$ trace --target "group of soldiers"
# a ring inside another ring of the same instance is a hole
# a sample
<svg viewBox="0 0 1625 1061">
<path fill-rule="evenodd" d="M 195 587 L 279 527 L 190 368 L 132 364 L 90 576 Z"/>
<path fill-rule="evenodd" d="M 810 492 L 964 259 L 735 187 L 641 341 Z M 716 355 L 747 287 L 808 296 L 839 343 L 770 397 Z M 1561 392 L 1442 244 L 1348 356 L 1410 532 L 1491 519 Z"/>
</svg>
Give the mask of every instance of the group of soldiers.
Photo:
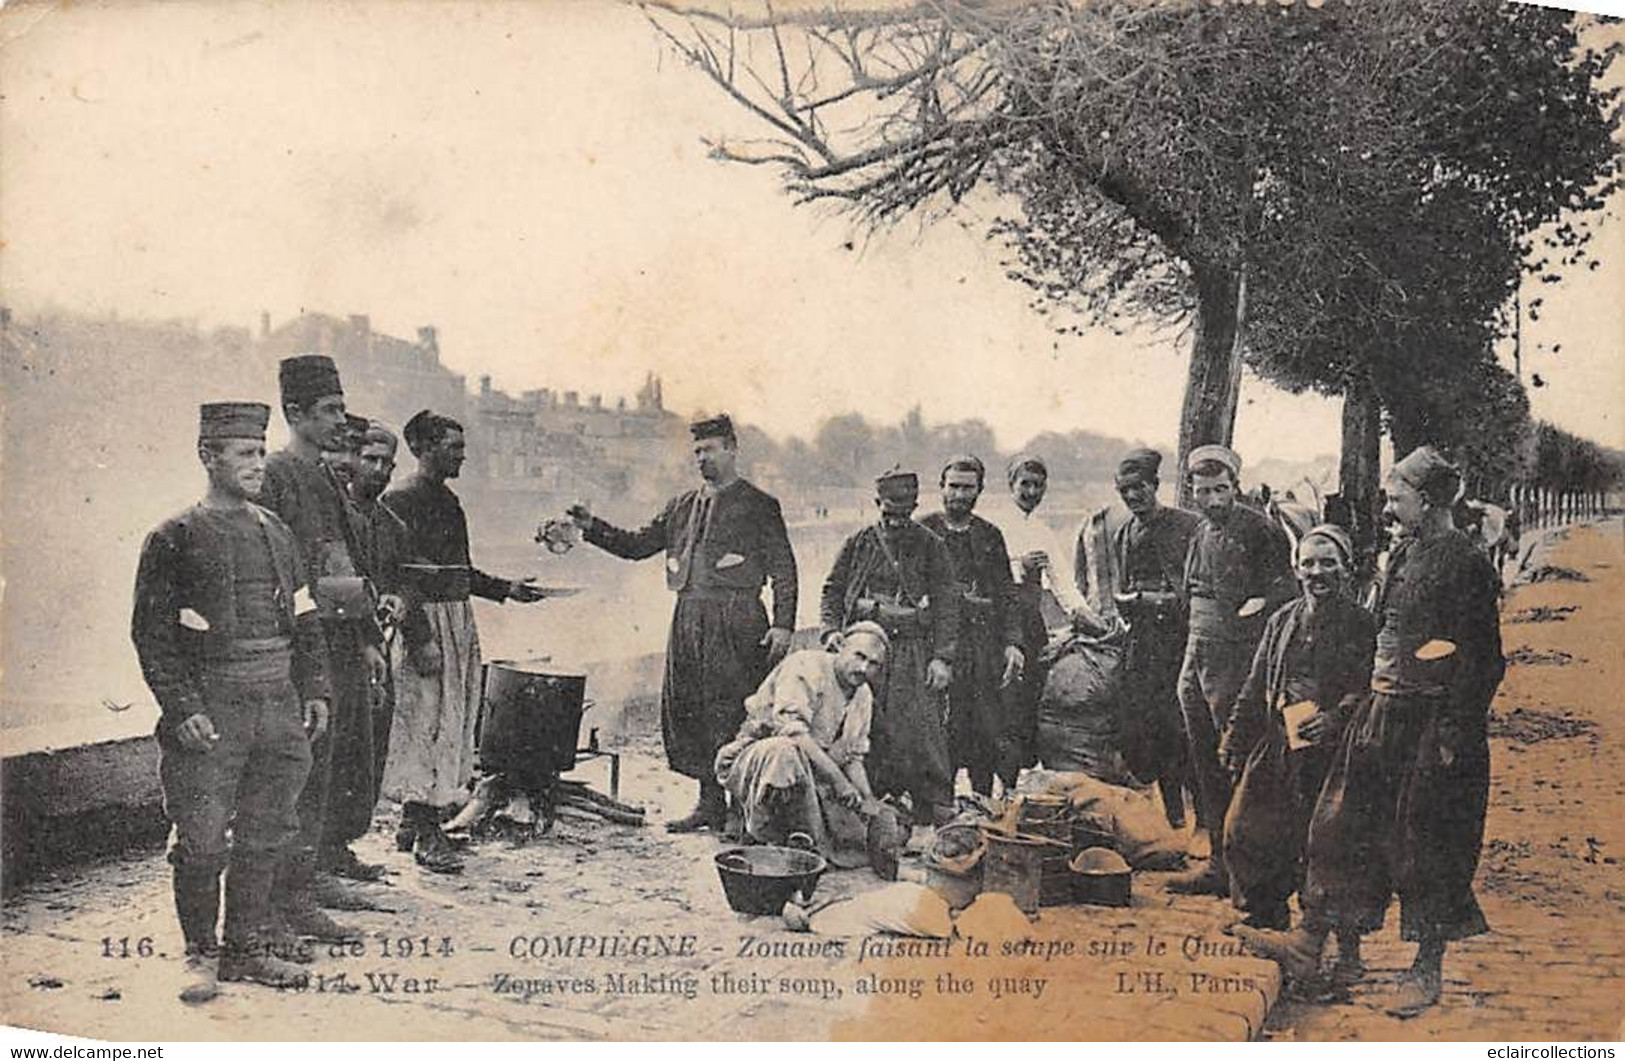
<svg viewBox="0 0 1625 1061">
<path fill-rule="evenodd" d="M 1123 640 L 1118 737 L 1131 774 L 1159 789 L 1170 825 L 1184 825 L 1187 793 L 1211 848 L 1204 865 L 1168 881 L 1171 891 L 1228 896 L 1244 915 L 1232 930 L 1300 979 L 1318 979 L 1328 937 L 1339 943 L 1331 976 L 1345 982 L 1363 976 L 1359 939 L 1380 926 L 1391 897 L 1400 897 L 1402 935 L 1419 947 L 1390 1010 L 1410 1016 L 1438 1001 L 1445 944 L 1486 930 L 1472 891 L 1488 793 L 1487 709 L 1504 671 L 1498 624 L 1499 579 L 1487 556 L 1452 521 L 1462 473 L 1429 446 L 1396 463 L 1384 496 L 1393 538 L 1369 602 L 1356 599 L 1366 563 L 1344 527 L 1325 522 L 1293 536 L 1241 498 L 1241 456 L 1222 444 L 1195 447 L 1183 470 L 1195 511 L 1159 501 L 1161 454 L 1142 447 L 1122 456 L 1114 482 L 1129 517 L 1095 539 L 1087 524 L 1075 549 L 1036 515 L 1049 483 L 1043 460 L 1023 454 L 1007 466 L 1008 500 L 992 521 L 976 514 L 987 472 L 976 456 L 952 458 L 940 470 L 941 510 L 917 519 L 919 476 L 896 468 L 876 479 L 877 519 L 845 540 L 821 589 L 820 639 L 835 663 L 784 658 L 793 630 L 798 575 L 777 501 L 738 477 L 733 428 L 725 416 L 692 425 L 703 486 L 675 498 L 641 531 L 620 531 L 579 505 L 570 511 L 588 541 L 627 559 L 663 553 L 677 602 L 666 659 L 662 718 L 672 768 L 700 782 L 697 807 L 670 830 L 750 830 L 773 786 L 816 785 L 849 811 L 891 795 L 915 824 L 940 824 L 954 817 L 954 779 L 963 768 L 976 792 L 1015 788 L 1022 769 L 1038 763 L 1034 716 L 1054 649 L 1079 639 Z M 1303 919 L 1291 932 L 1288 901 L 1296 894 Z M 729 794 L 751 805 L 730 823 Z M 768 619 L 761 592 L 771 584 L 774 615 Z M 771 753 L 741 754 L 755 740 Z M 792 791 L 777 800 L 804 806 Z"/>
<path fill-rule="evenodd" d="M 267 404 L 212 402 L 200 410 L 197 453 L 208 477 L 203 499 L 155 529 L 142 545 L 131 632 L 144 675 L 162 712 L 157 729 L 165 809 L 172 825 L 173 892 L 186 947 L 184 1001 L 214 998 L 220 979 L 290 987 L 303 981 L 310 952 L 302 940 L 343 941 L 357 935 L 322 909 L 368 909 L 373 905 L 347 881 L 378 880 L 384 867 L 360 861 L 350 845 L 368 831 L 381 794 L 403 805 L 397 844 L 430 870 L 456 873 L 462 861 L 439 826 L 447 811 L 463 801 L 473 768 L 473 731 L 479 711 L 479 645 L 468 597 L 529 602 L 542 598 L 533 585 L 488 576 L 471 565 L 464 512 L 446 482 L 459 474 L 464 457 L 463 429 L 455 420 L 424 409 L 402 429 L 419 471 L 398 489 L 389 490 L 399 440 L 388 426 L 347 413 L 337 366 L 323 355 L 284 359 L 279 370 L 280 405 L 291 436 L 285 449 L 266 456 Z"/>
<path fill-rule="evenodd" d="M 1023 769 L 1037 765 L 1036 711 L 1055 644 L 1092 636 L 1125 639 L 1119 735 L 1131 774 L 1159 789 L 1170 824 L 1184 825 L 1187 793 L 1212 849 L 1204 867 L 1171 880 L 1170 889 L 1230 896 L 1246 916 L 1234 931 L 1300 976 L 1314 975 L 1329 935 L 1339 940 L 1336 976 L 1360 975 L 1359 937 L 1379 926 L 1391 894 L 1401 896 L 1403 934 L 1420 946 L 1396 1007 L 1416 1011 L 1437 1000 L 1444 943 L 1485 930 L 1471 889 L 1489 784 L 1485 713 L 1502 671 L 1493 570 L 1451 520 L 1461 473 L 1427 447 L 1395 465 L 1386 510 L 1399 530 L 1371 611 L 1353 601 L 1354 549 L 1344 529 L 1321 524 L 1293 541 L 1266 516 L 1240 502 L 1241 458 L 1226 446 L 1198 446 L 1183 468 L 1195 512 L 1159 501 L 1161 455 L 1146 448 L 1124 454 L 1115 481 L 1129 518 L 1077 550 L 1038 514 L 1049 484 L 1043 459 L 1023 454 L 1006 467 L 1007 495 L 977 513 L 988 473 L 976 456 L 955 457 L 940 469 L 941 509 L 917 520 L 919 476 L 896 468 L 875 480 L 876 520 L 845 539 L 821 589 L 819 647 L 793 654 L 799 574 L 778 500 L 741 477 L 734 424 L 724 414 L 690 424 L 700 485 L 673 498 L 640 530 L 619 529 L 577 503 L 567 513 L 583 540 L 627 560 L 662 555 L 676 600 L 665 657 L 660 720 L 669 767 L 699 782 L 694 811 L 666 825 L 671 832 L 750 830 L 739 805 L 787 778 L 822 779 L 846 809 L 871 813 L 881 799 L 916 826 L 951 821 L 960 768 L 978 793 L 1014 789 Z M 404 806 L 398 840 L 426 869 L 454 873 L 462 864 L 440 824 L 469 794 L 479 702 L 479 643 L 468 599 L 539 601 L 541 590 L 472 567 L 464 511 L 447 485 L 465 460 L 462 425 L 426 410 L 404 425 L 419 471 L 389 493 L 396 438 L 383 424 L 348 416 L 332 361 L 311 354 L 282 362 L 280 403 L 293 437 L 284 451 L 265 457 L 266 405 L 227 402 L 202 407 L 198 452 L 210 480 L 204 500 L 149 535 L 142 555 L 132 633 L 162 714 L 159 735 L 178 915 L 187 941 L 188 1000 L 212 997 L 217 979 L 292 984 L 303 974 L 282 948 L 293 936 L 340 940 L 350 934 L 319 909 L 346 904 L 344 879 L 378 876 L 348 846 L 368 829 L 380 793 Z M 1304 919 L 1289 933 L 1287 900 L 1296 892 Z M 759 755 L 745 750 L 766 735 L 786 738 Z M 217 938 L 224 876 L 224 939 Z"/>
</svg>

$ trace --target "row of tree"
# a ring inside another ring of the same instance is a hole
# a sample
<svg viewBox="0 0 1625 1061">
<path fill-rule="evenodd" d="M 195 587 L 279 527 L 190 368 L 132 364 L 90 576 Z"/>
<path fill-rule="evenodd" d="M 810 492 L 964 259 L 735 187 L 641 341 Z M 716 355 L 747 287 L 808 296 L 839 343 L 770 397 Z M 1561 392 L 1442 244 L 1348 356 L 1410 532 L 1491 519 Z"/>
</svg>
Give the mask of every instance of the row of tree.
<svg viewBox="0 0 1625 1061">
<path fill-rule="evenodd" d="M 1426 441 L 1448 448 L 1498 493 L 1516 476 L 1530 427 L 1523 385 L 1494 359 L 1525 273 L 1552 283 L 1587 260 L 1590 221 L 1618 185 L 1619 100 L 1604 78 L 1619 46 L 1611 29 L 1564 11 L 1496 0 L 1375 0 L 1227 5 L 1180 0 L 1102 0 L 988 5 L 977 0 L 924 0 L 906 7 L 764 10 L 755 18 L 654 3 L 644 9 L 666 40 L 759 122 L 763 137 L 712 141 L 717 158 L 777 168 L 798 203 L 838 202 L 873 227 L 913 215 L 939 219 L 975 196 L 992 203 L 989 236 L 1009 249 L 1008 274 L 1034 291 L 1034 309 L 1054 316 L 1058 331 L 1151 324 L 1191 331 L 1191 359 L 1179 432 L 1179 460 L 1196 444 L 1231 441 L 1242 364 L 1292 392 L 1311 390 L 1345 400 L 1341 489 L 1365 523 L 1376 505 L 1379 443 L 1385 429 L 1400 453 Z"/>
<path fill-rule="evenodd" d="M 741 442 L 750 462 L 771 465 L 781 476 L 795 483 L 821 487 L 870 487 L 874 476 L 895 464 L 916 472 L 928 481 L 946 459 L 959 455 L 974 455 L 986 462 L 991 480 L 1001 477 L 1004 463 L 1017 452 L 1041 453 L 1055 482 L 1071 484 L 1110 483 L 1120 456 L 1134 444 L 1086 431 L 1041 433 L 1016 452 L 1000 450 L 991 426 L 978 419 L 928 424 L 917 406 L 898 424 L 875 424 L 857 412 L 824 418 L 809 440 L 794 436 L 781 444 L 755 426 L 741 426 Z"/>
</svg>

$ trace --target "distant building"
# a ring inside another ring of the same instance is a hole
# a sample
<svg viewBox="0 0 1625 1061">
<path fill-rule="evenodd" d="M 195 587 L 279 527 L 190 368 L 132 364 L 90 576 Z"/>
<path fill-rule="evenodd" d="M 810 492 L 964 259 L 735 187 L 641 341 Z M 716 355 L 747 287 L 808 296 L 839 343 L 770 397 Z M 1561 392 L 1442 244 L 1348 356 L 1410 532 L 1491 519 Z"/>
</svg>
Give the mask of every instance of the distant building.
<svg viewBox="0 0 1625 1061">
<path fill-rule="evenodd" d="M 348 406 L 360 414 L 380 418 L 397 426 L 425 406 L 455 417 L 468 426 L 471 453 L 460 486 L 472 505 L 484 510 L 485 518 L 504 523 L 534 522 L 542 505 L 582 498 L 628 497 L 641 499 L 663 496 L 680 473 L 673 460 L 683 452 L 672 444 L 686 438 L 683 419 L 664 408 L 661 380 L 649 374 L 630 406 L 623 398 L 609 405 L 596 393 L 583 400 L 578 392 L 537 389 L 514 396 L 493 387 L 490 376 L 480 377 L 477 391 L 470 392 L 463 377 L 443 365 L 435 327 L 419 327 L 416 342 L 375 332 L 364 314 L 340 318 L 320 313 L 306 313 L 274 329 L 262 315 L 260 347 L 268 357 L 279 358 L 299 353 L 323 353 L 334 358 L 343 378 Z"/>
</svg>

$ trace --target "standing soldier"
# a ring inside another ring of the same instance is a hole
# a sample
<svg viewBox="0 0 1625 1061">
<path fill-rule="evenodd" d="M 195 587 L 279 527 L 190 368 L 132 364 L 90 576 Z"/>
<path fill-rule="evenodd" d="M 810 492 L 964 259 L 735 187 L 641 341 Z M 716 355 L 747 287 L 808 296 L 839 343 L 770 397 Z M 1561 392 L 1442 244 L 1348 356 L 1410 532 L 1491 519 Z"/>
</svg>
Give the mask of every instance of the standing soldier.
<svg viewBox="0 0 1625 1061">
<path fill-rule="evenodd" d="M 204 500 L 153 530 L 143 545 L 135 588 L 132 635 L 144 676 L 162 711 L 157 733 L 165 810 L 175 830 L 170 857 L 176 908 L 185 940 L 187 984 L 180 998 L 197 1003 L 215 997 L 217 979 L 293 987 L 305 976 L 300 968 L 271 955 L 261 937 L 279 856 L 300 830 L 295 806 L 311 766 L 310 740 L 320 738 L 328 720 L 325 645 L 293 536 L 279 518 L 251 502 L 263 486 L 267 405 L 232 402 L 202 405 L 197 453 L 209 477 Z M 225 952 L 220 956 L 215 927 L 220 914 L 222 870 L 225 874 Z"/>
<path fill-rule="evenodd" d="M 1193 495 L 1204 514 L 1193 535 L 1185 566 L 1184 584 L 1190 608 L 1189 635 L 1177 684 L 1197 802 L 1197 825 L 1208 832 L 1212 849 L 1206 868 L 1172 879 L 1167 887 L 1178 892 L 1229 895 L 1229 879 L 1223 863 L 1223 826 L 1232 791 L 1232 778 L 1217 755 L 1219 738 L 1247 675 L 1266 619 L 1298 593 L 1286 534 L 1260 513 L 1237 503 L 1241 458 L 1223 445 L 1204 445 L 1192 450 L 1188 461 Z"/>
<path fill-rule="evenodd" d="M 886 667 L 875 688 L 876 701 L 872 732 L 871 775 L 877 795 L 909 793 L 916 822 L 941 824 L 953 818 L 953 770 L 943 700 L 952 681 L 959 622 L 959 599 L 950 555 L 941 540 L 910 517 L 918 504 L 918 479 L 914 473 L 893 470 L 876 479 L 879 520 L 845 540 L 823 587 L 821 603 L 822 639 L 830 645 L 851 622 L 877 621 L 892 639 Z"/>
<path fill-rule="evenodd" d="M 336 365 L 325 355 L 303 355 L 282 360 L 279 370 L 280 401 L 291 433 L 287 448 L 266 458 L 263 503 L 285 521 L 295 537 L 322 617 L 333 697 L 328 738 L 313 745 L 314 762 L 300 802 L 300 838 L 286 860 L 275 898 L 288 930 L 324 940 L 342 940 L 354 934 L 322 913 L 317 905 L 318 885 L 324 902 L 359 909 L 371 905 L 329 877 L 317 880 L 317 862 L 347 866 L 351 876 L 377 874 L 377 869 L 360 863 L 342 839 L 345 828 L 331 829 L 335 764 L 340 764 L 345 795 L 352 800 L 371 788 L 373 686 L 383 682 L 385 666 L 381 650 L 381 632 L 361 590 L 352 523 L 346 496 L 330 468 L 320 459 L 324 450 L 338 449 L 345 429 L 344 398 Z"/>
<path fill-rule="evenodd" d="M 403 428 L 405 441 L 420 465 L 416 474 L 381 499 L 411 532 L 413 552 L 427 562 L 447 569 L 448 578 L 434 579 L 418 593 L 429 637 L 413 635 L 398 689 L 383 787 L 385 794 L 403 805 L 398 845 L 411 847 L 418 864 L 433 872 L 460 873 L 462 861 L 441 830 L 441 814 L 463 797 L 473 772 L 476 727 L 480 703 L 480 647 L 470 596 L 501 602 L 512 600 L 529 603 L 543 599 L 543 591 L 527 583 L 494 577 L 472 566 L 466 514 L 446 480 L 458 477 L 467 454 L 464 433 L 459 421 L 424 409 L 413 416 Z"/>
<path fill-rule="evenodd" d="M 1426 445 L 1395 464 L 1390 476 L 1385 512 L 1407 530 L 1379 586 L 1372 696 L 1354 711 L 1334 756 L 1309 827 L 1307 880 L 1300 895 L 1303 925 L 1292 933 L 1237 927 L 1236 934 L 1299 978 L 1317 975 L 1328 934 L 1355 938 L 1381 927 L 1391 896 L 1399 895 L 1401 938 L 1418 943 L 1417 954 L 1387 1012 L 1411 1018 L 1438 1002 L 1442 989 L 1442 961 L 1447 944 L 1489 930 L 1472 888 L 1481 849 L 1489 791 L 1488 709 L 1506 669 L 1500 638 L 1496 573 L 1481 551 L 1452 524 L 1451 507 L 1461 485 L 1460 471 Z M 1348 981 L 1364 970 L 1340 953 L 1338 963 Z"/>
<path fill-rule="evenodd" d="M 672 499 L 648 525 L 637 531 L 625 531 L 593 516 L 585 505 L 577 504 L 569 511 L 587 541 L 616 556 L 637 561 L 665 551 L 668 586 L 678 594 L 667 646 L 662 694 L 662 731 L 669 764 L 674 771 L 699 780 L 699 798 L 693 813 L 666 826 L 670 832 L 722 831 L 727 819 L 726 793 L 713 772 L 717 751 L 734 738 L 745 717 L 744 703 L 788 649 L 796 620 L 798 586 L 796 565 L 778 501 L 737 475 L 737 438 L 728 415 L 691 423 L 694 451 L 703 484 Z M 764 583 L 772 584 L 772 625 L 760 600 Z"/>
<path fill-rule="evenodd" d="M 411 532 L 402 520 L 379 500 L 393 478 L 399 441 L 393 431 L 380 421 L 369 421 L 359 449 L 350 493 L 354 503 L 360 558 L 379 592 L 381 622 L 388 668 L 382 706 L 374 715 L 374 782 L 370 805 L 375 805 L 381 790 L 400 675 L 408 654 L 420 655 L 431 636 L 429 625 L 401 566 L 415 557 Z"/>
<path fill-rule="evenodd" d="M 984 485 L 985 467 L 977 457 L 967 456 L 949 461 L 940 474 L 943 511 L 927 515 L 919 522 L 943 541 L 950 557 L 959 593 L 959 621 L 957 663 L 949 690 L 949 732 L 954 768 L 965 767 L 974 791 L 990 796 L 995 772 L 1008 790 L 1014 789 L 1020 767 L 1009 750 L 1016 735 L 1007 732 L 1007 715 L 1000 697 L 1021 675 L 1025 663 L 1021 622 L 1015 603 L 1009 556 L 1000 530 L 973 512 Z"/>
<path fill-rule="evenodd" d="M 1200 517 L 1190 511 L 1161 505 L 1157 498 L 1161 453 L 1141 447 L 1122 457 L 1116 475 L 1116 490 L 1132 516 L 1113 533 L 1110 551 L 1114 602 L 1130 628 L 1122 672 L 1124 684 L 1124 748 L 1129 767 L 1141 779 L 1157 782 L 1168 822 L 1176 828 L 1184 827 L 1188 756 L 1178 693 L 1178 679 L 1188 636 L 1184 581 L 1185 559 Z"/>
</svg>

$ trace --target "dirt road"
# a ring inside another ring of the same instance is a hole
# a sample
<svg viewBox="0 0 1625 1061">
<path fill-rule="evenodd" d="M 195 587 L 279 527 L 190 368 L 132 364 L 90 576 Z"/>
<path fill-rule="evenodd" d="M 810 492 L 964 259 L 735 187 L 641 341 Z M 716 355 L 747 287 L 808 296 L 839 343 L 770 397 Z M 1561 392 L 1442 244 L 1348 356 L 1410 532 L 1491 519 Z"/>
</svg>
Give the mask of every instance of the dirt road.
<svg viewBox="0 0 1625 1061">
<path fill-rule="evenodd" d="M 1562 531 L 1534 554 L 1524 573 L 1537 579 L 1514 588 L 1503 608 L 1503 640 L 1510 668 L 1492 710 L 1492 791 L 1485 850 L 1476 886 L 1493 932 L 1451 950 L 1445 964 L 1445 997 L 1438 1009 L 1408 1022 L 1388 1018 L 1381 1008 L 1414 950 L 1398 940 L 1397 912 L 1369 951 L 1374 976 L 1343 1004 L 1278 1003 L 1268 1024 L 1268 1037 L 1290 1040 L 1453 1039 L 1574 1040 L 1618 1039 L 1625 1031 L 1625 670 L 1625 530 L 1618 519 Z"/>
</svg>

